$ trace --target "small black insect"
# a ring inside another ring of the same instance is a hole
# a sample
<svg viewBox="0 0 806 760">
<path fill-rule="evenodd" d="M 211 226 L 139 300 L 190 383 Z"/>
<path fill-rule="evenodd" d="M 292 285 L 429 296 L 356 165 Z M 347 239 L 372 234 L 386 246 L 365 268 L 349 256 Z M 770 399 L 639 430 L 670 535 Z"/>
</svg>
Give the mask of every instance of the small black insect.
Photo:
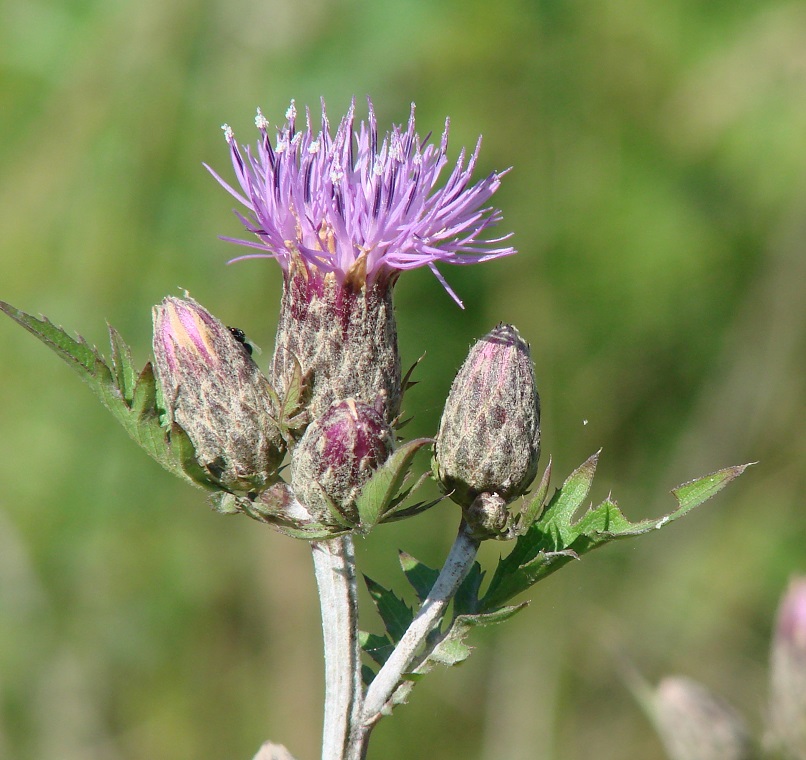
<svg viewBox="0 0 806 760">
<path fill-rule="evenodd" d="M 249 355 L 251 356 L 253 352 L 253 346 L 249 343 L 243 330 L 239 328 L 230 326 L 228 329 L 236 341 L 242 344 Z"/>
</svg>

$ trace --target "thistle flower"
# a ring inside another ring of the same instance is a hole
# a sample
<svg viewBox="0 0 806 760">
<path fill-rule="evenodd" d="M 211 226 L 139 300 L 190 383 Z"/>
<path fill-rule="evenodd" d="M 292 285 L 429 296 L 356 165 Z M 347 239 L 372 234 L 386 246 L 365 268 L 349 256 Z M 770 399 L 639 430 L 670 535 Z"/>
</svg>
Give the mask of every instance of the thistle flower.
<svg viewBox="0 0 806 760">
<path fill-rule="evenodd" d="M 504 172 L 494 172 L 469 187 L 480 148 L 481 138 L 465 167 L 464 149 L 444 187 L 434 190 L 447 160 L 449 120 L 445 124 L 439 147 L 422 140 L 415 131 L 414 103 L 405 132 L 395 125 L 380 143 L 373 105 L 368 98 L 369 119 L 354 132 L 355 100 L 332 136 L 323 100 L 321 130 L 314 134 L 310 111 L 306 110 L 306 129 L 298 133 L 294 100 L 286 113 L 286 125 L 278 131 L 276 149 L 271 146 L 267 120 L 259 109 L 255 122 L 260 134 L 256 156 L 247 148 L 242 155 L 230 126 L 223 125 L 242 195 L 211 170 L 220 183 L 250 212 L 251 218 L 238 214 L 246 229 L 258 237 L 258 241 L 233 241 L 262 251 L 237 258 L 275 257 L 286 272 L 296 256 L 320 272 L 332 272 L 340 283 L 352 278 L 370 283 L 390 277 L 399 271 L 428 265 L 454 298 L 458 299 L 435 268 L 437 263 L 470 264 L 514 253 L 514 247 L 494 247 L 510 235 L 485 241 L 480 235 L 502 218 L 499 210 L 483 206 L 498 188 Z"/>
<path fill-rule="evenodd" d="M 514 326 L 501 323 L 473 346 L 453 382 L 443 413 L 434 449 L 433 470 L 442 487 L 465 511 L 468 522 L 484 534 L 504 534 L 507 520 L 506 504 L 523 494 L 536 475 L 540 448 L 540 407 L 529 348 Z"/>
<path fill-rule="evenodd" d="M 199 464 L 205 469 L 213 481 L 229 491 L 259 492 L 275 481 L 285 448 L 274 416 L 268 383 L 244 346 L 231 331 L 193 299 L 169 297 L 153 309 L 155 365 L 168 417 L 185 431 L 193 444 Z"/>
<path fill-rule="evenodd" d="M 312 391 L 310 409 L 316 418 L 335 401 L 350 397 L 372 404 L 379 394 L 384 398 L 384 416 L 391 422 L 400 403 L 400 367 L 391 291 L 401 271 L 427 265 L 455 300 L 459 301 L 435 266 L 440 263 L 471 264 L 515 253 L 514 247 L 499 245 L 510 236 L 487 239 L 484 233 L 501 219 L 500 211 L 485 205 L 500 184 L 502 173 L 495 172 L 470 185 L 481 141 L 467 160 L 463 149 L 444 186 L 437 189 L 438 179 L 447 162 L 448 120 L 438 146 L 420 139 L 415 130 L 414 105 L 406 129 L 396 126 L 380 140 L 373 105 L 368 100 L 369 118 L 355 129 L 355 101 L 333 134 L 322 102 L 322 127 L 316 132 L 307 109 L 305 129 L 297 131 L 297 109 L 292 101 L 272 148 L 267 121 L 259 110 L 255 123 L 261 135 L 255 151 L 239 148 L 231 128 L 224 126 L 240 191 L 209 170 L 247 211 L 236 214 L 256 240 L 232 240 L 257 251 L 237 258 L 275 258 L 284 270 L 284 289 L 271 380 L 282 397 L 298 361 Z"/>
</svg>

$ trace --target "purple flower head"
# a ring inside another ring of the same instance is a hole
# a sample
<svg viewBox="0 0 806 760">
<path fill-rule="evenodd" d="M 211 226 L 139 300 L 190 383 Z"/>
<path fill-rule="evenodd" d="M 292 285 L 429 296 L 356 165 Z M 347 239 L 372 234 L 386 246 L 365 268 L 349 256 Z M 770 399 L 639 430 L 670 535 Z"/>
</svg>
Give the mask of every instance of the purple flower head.
<svg viewBox="0 0 806 760">
<path fill-rule="evenodd" d="M 444 185 L 437 188 L 440 174 L 447 163 L 448 119 L 438 147 L 415 133 L 414 103 L 406 129 L 395 125 L 380 141 L 373 104 L 368 98 L 368 120 L 355 128 L 355 99 L 333 135 L 322 100 L 322 126 L 318 132 L 313 131 L 310 110 L 306 109 L 306 129 L 297 132 L 297 113 L 293 100 L 287 112 L 285 125 L 277 130 L 276 146 L 272 147 L 267 121 L 259 109 L 255 121 L 261 136 L 254 151 L 249 147 L 240 148 L 229 125 L 223 127 L 230 148 L 235 172 L 242 193 L 232 187 L 208 166 L 208 170 L 248 211 L 246 215 L 235 212 L 247 230 L 257 236 L 258 241 L 228 240 L 260 250 L 232 260 L 263 257 L 277 259 L 286 272 L 294 257 L 325 273 L 332 272 L 339 282 L 358 277 L 369 283 L 407 269 L 428 266 L 458 304 L 462 303 L 436 268 L 436 263 L 471 264 L 516 253 L 512 246 L 496 247 L 511 235 L 486 240 L 483 233 L 501 220 L 501 211 L 485 204 L 498 188 L 504 172 L 495 172 L 471 185 L 471 177 L 480 150 L 481 139 L 467 162 L 464 148 Z"/>
</svg>

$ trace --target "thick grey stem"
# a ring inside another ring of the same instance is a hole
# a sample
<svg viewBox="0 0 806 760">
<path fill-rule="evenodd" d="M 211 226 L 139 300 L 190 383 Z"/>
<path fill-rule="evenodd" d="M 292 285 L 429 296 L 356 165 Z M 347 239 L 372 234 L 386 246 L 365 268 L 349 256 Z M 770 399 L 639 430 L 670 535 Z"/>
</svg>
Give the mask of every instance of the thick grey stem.
<svg viewBox="0 0 806 760">
<path fill-rule="evenodd" d="M 359 760 L 364 754 L 366 740 L 355 735 L 362 709 L 362 692 L 357 596 L 354 550 L 350 535 L 311 544 L 317 585 L 319 592 L 323 629 L 326 685 L 322 753 L 322 760 Z"/>
<path fill-rule="evenodd" d="M 370 685 L 364 703 L 362 718 L 362 727 L 365 734 L 376 723 L 427 636 L 441 620 L 448 605 L 471 568 L 479 546 L 479 541 L 471 536 L 468 527 L 463 520 L 451 551 L 432 589 L 409 627 Z"/>
</svg>

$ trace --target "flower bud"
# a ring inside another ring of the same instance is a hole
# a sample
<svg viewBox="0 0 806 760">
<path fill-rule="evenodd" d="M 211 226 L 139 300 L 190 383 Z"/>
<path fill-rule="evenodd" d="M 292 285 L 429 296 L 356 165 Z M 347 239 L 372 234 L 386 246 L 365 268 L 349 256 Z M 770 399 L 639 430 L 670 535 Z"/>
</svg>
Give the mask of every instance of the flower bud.
<svg viewBox="0 0 806 760">
<path fill-rule="evenodd" d="M 748 730 L 743 719 L 733 708 L 696 681 L 683 677 L 667 677 L 662 680 L 655 693 L 654 714 L 656 725 L 670 760 L 750 760 L 755 756 Z"/>
<path fill-rule="evenodd" d="M 262 490 L 276 480 L 278 467 L 283 459 L 284 443 L 274 416 L 269 385 L 248 352 L 228 328 L 192 299 L 169 297 L 153 309 L 155 365 L 168 418 L 183 429 L 194 446 L 196 458 L 214 482 L 227 490 L 252 492 Z"/>
<path fill-rule="evenodd" d="M 287 392 L 297 364 L 302 371 L 310 396 L 308 409 L 313 418 L 321 417 L 334 401 L 350 398 L 369 404 L 382 403 L 384 419 L 391 423 L 398 413 L 401 395 L 401 373 L 396 324 L 392 301 L 394 278 L 381 278 L 370 284 L 363 279 L 361 267 L 340 283 L 333 273 L 323 274 L 295 256 L 285 273 L 280 313 L 270 376 L 272 384 L 282 399 Z"/>
<path fill-rule="evenodd" d="M 799 577 L 792 580 L 778 610 L 772 645 L 770 669 L 769 742 L 771 749 L 785 757 L 799 758 L 806 757 L 806 577 Z"/>
<path fill-rule="evenodd" d="M 332 404 L 323 415 L 310 424 L 294 451 L 291 479 L 292 487 L 297 499 L 310 511 L 314 518 L 325 524 L 334 522 L 331 504 L 348 523 L 358 524 L 356 501 L 363 487 L 375 470 L 387 460 L 394 448 L 394 437 L 391 429 L 382 416 L 374 407 L 353 399 L 347 399 Z"/>
<path fill-rule="evenodd" d="M 536 475 L 539 455 L 540 431 L 540 406 L 529 347 L 512 325 L 500 324 L 473 346 L 454 380 L 443 413 L 434 449 L 433 470 L 442 487 L 454 501 L 468 509 L 481 494 L 495 494 L 505 505 L 523 494 Z M 490 513 L 485 519 L 495 521 L 502 504 L 488 499 L 489 505 L 481 511 Z"/>
</svg>

